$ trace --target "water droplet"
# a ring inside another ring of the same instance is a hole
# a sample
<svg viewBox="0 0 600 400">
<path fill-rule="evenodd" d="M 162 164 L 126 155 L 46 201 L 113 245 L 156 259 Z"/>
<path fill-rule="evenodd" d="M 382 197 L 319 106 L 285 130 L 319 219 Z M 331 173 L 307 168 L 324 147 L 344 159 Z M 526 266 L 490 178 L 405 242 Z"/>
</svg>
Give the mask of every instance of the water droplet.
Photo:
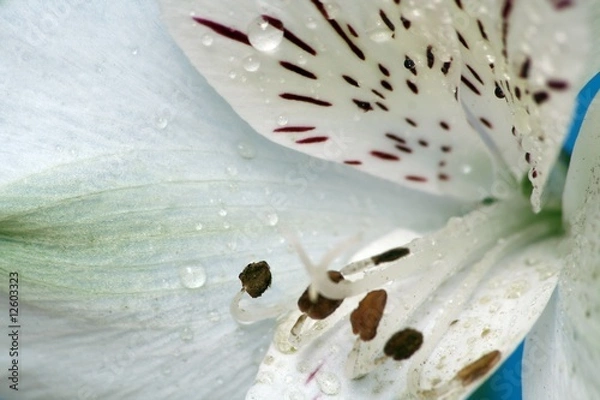
<svg viewBox="0 0 600 400">
<path fill-rule="evenodd" d="M 306 20 L 306 27 L 309 29 L 315 29 L 317 28 L 317 24 L 314 18 L 310 17 L 309 16 Z"/>
<path fill-rule="evenodd" d="M 266 215 L 266 219 L 267 223 L 269 226 L 273 226 L 277 225 L 278 221 L 278 215 L 275 213 L 270 213 Z"/>
<path fill-rule="evenodd" d="M 204 268 L 200 266 L 187 266 L 179 269 L 179 274 L 180 280 L 183 286 L 190 289 L 194 289 L 202 287 L 205 283 L 207 278 L 206 273 Z"/>
<path fill-rule="evenodd" d="M 188 327 L 187 327 L 182 330 L 181 329 L 180 336 L 181 340 L 185 342 L 189 342 L 193 340 L 194 336 L 194 332 Z"/>
<path fill-rule="evenodd" d="M 223 217 L 227 216 L 228 212 L 226 209 L 223 208 L 218 211 L 219 216 Z"/>
<path fill-rule="evenodd" d="M 300 54 L 297 59 L 297 63 L 300 65 L 306 65 L 307 61 L 307 59 L 304 55 Z"/>
<path fill-rule="evenodd" d="M 230 229 L 231 225 L 229 222 L 225 221 L 223 224 L 223 228 L 226 229 Z"/>
<path fill-rule="evenodd" d="M 465 164 L 461 166 L 461 172 L 466 175 L 471 173 L 472 171 L 472 166 L 468 164 Z"/>
<path fill-rule="evenodd" d="M 369 37 L 372 41 L 377 43 L 381 43 L 389 41 L 392 37 L 393 32 L 388 29 L 380 28 L 379 29 L 375 29 L 371 31 L 368 33 Z"/>
<path fill-rule="evenodd" d="M 229 71 L 228 76 L 231 80 L 235 79 L 237 75 L 236 71 L 233 70 Z"/>
<path fill-rule="evenodd" d="M 253 146 L 247 143 L 241 142 L 237 144 L 237 150 L 239 155 L 243 158 L 248 159 L 252 159 L 256 156 L 256 152 Z"/>
<path fill-rule="evenodd" d="M 139 49 L 136 47 L 137 48 L 133 48 L 131 51 L 132 56 L 133 55 L 137 55 L 139 53 Z"/>
<path fill-rule="evenodd" d="M 236 176 L 238 173 L 238 171 L 236 167 L 234 166 L 230 166 L 226 168 L 227 173 L 231 176 Z"/>
<path fill-rule="evenodd" d="M 251 72 L 256 72 L 260 67 L 260 60 L 255 56 L 249 56 L 245 58 L 244 58 L 242 62 L 243 63 L 243 67 L 246 71 Z"/>
<path fill-rule="evenodd" d="M 539 263 L 539 259 L 530 257 L 526 259 L 525 262 L 527 266 L 533 266 L 538 264 Z"/>
<path fill-rule="evenodd" d="M 201 38 L 201 42 L 204 46 L 208 46 L 207 47 L 212 45 L 214 40 L 213 36 L 209 34 L 203 34 Z"/>
<path fill-rule="evenodd" d="M 341 386 L 340 380 L 335 374 L 327 372 L 323 372 L 318 374 L 317 375 L 316 380 L 320 390 L 327 395 L 336 395 L 340 392 Z"/>
<path fill-rule="evenodd" d="M 279 46 L 283 39 L 283 30 L 278 29 L 267 21 L 262 17 L 258 17 L 250 23 L 247 32 L 249 41 L 254 48 L 262 52 L 267 52 L 275 50 Z"/>
<path fill-rule="evenodd" d="M 197 231 L 201 231 L 203 228 L 203 224 L 201 223 L 197 223 L 199 224 L 196 224 L 195 228 Z"/>
<path fill-rule="evenodd" d="M 164 366 L 162 369 L 162 371 L 163 375 L 168 376 L 170 375 L 172 371 L 170 367 L 168 366 Z"/>
<path fill-rule="evenodd" d="M 336 18 L 340 15 L 341 8 L 337 3 L 332 1 L 325 4 L 324 5 L 327 15 L 327 19 L 331 20 Z"/>
<path fill-rule="evenodd" d="M 208 315 L 211 322 L 218 322 L 221 320 L 221 316 L 220 315 L 217 311 L 213 310 L 211 311 L 210 311 Z"/>
<path fill-rule="evenodd" d="M 166 128 L 168 124 L 168 119 L 157 115 L 154 120 L 154 124 L 157 129 L 161 130 Z"/>
<path fill-rule="evenodd" d="M 287 125 L 288 121 L 288 117 L 287 116 L 282 114 L 277 117 L 277 123 L 279 126 L 283 126 Z"/>
</svg>

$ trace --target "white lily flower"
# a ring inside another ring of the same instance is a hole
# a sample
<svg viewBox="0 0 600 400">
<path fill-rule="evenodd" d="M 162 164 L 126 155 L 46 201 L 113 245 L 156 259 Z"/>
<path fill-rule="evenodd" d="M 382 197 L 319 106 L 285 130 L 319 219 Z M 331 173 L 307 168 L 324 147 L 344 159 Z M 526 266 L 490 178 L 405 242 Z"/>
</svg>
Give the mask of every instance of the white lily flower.
<svg viewBox="0 0 600 400">
<path fill-rule="evenodd" d="M 571 1 L 489 4 L 432 1 L 416 6 L 397 1 L 349 4 L 315 1 L 165 3 L 165 21 L 193 64 L 253 128 L 273 140 L 321 158 L 346 163 L 406 187 L 298 154 L 257 137 L 204 82 L 166 34 L 155 7 L 128 2 L 106 5 L 69 1 L 0 4 L 0 75 L 5 97 L 0 117 L 5 145 L 0 150 L 5 167 L 0 175 L 0 269 L 19 273 L 18 356 L 1 355 L 3 366 L 19 360 L 19 394 L 31 398 L 240 398 L 248 389 L 262 360 L 250 398 L 313 398 L 324 394 L 339 398 L 406 396 L 465 396 L 517 346 L 542 312 L 556 284 L 562 258 L 561 214 L 552 207 L 535 215 L 514 184 L 527 170 L 533 186 L 532 206 L 537 210 L 564 136 L 576 93 L 592 70 L 596 5 Z M 593 291 L 595 239 L 597 176 L 582 174 L 598 161 L 589 150 L 598 141 L 591 118 L 583 129 L 588 144 L 578 145 L 565 199 L 566 221 L 573 225 L 569 266 L 559 293 L 534 331 L 550 347 L 559 343 L 561 351 L 545 359 L 530 351 L 544 365 L 527 369 L 527 394 L 569 393 L 569 382 L 591 397 L 598 391 L 593 380 L 597 302 Z M 232 303 L 233 314 L 240 320 L 260 320 L 280 313 L 275 330 L 272 320 L 253 325 L 236 325 L 229 312 L 231 298 L 240 290 L 237 275 L 245 264 L 264 259 L 272 265 L 273 287 L 257 302 Z M 354 337 L 347 318 L 367 292 L 383 288 L 388 292 L 383 318 L 372 341 L 362 341 Z M 345 301 L 330 317 L 313 323 L 300 315 L 293 304 L 306 287 L 304 263 L 314 292 Z M 386 253 L 385 261 L 344 266 L 332 260 L 349 238 L 361 234 L 364 243 L 402 226 L 357 255 L 361 258 L 401 245 L 410 252 Z M 385 343 L 397 331 L 410 332 L 420 346 L 392 346 L 392 357 L 408 351 L 407 361 L 384 358 Z M 297 232 L 308 253 L 286 243 L 279 230 Z M 334 286 L 324 272 L 339 266 L 348 279 Z M 449 216 L 476 210 L 436 231 Z M 16 398 L 15 390 L 3 384 L 0 397 Z M 309 259 L 329 252 L 321 266 L 313 267 Z M 501 200 L 485 207 L 478 204 L 491 196 Z"/>
</svg>

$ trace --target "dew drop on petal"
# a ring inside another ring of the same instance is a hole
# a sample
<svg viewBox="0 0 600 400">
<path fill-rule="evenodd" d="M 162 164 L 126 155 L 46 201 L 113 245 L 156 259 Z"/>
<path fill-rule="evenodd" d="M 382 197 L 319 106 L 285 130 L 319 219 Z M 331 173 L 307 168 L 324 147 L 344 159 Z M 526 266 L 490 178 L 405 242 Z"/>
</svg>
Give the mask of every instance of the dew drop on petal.
<svg viewBox="0 0 600 400">
<path fill-rule="evenodd" d="M 248 159 L 252 159 L 256 156 L 256 152 L 253 146 L 247 143 L 241 142 L 237 144 L 237 150 L 239 155 L 243 158 Z"/>
<path fill-rule="evenodd" d="M 277 117 L 277 123 L 279 126 L 283 126 L 287 125 L 288 121 L 288 117 L 287 116 L 282 114 Z"/>
<path fill-rule="evenodd" d="M 179 275 L 181 283 L 184 287 L 191 289 L 196 289 L 201 287 L 205 284 L 207 277 L 206 272 L 204 268 L 200 266 L 187 266 L 179 269 Z"/>
<path fill-rule="evenodd" d="M 234 166 L 230 166 L 226 168 L 227 173 L 231 176 L 236 176 L 238 173 L 238 171 L 236 167 Z"/>
<path fill-rule="evenodd" d="M 256 59 L 258 58 L 254 56 L 248 56 L 243 59 L 242 64 L 243 62 L 243 67 L 246 71 L 251 72 L 256 72 L 260 67 L 260 60 Z"/>
<path fill-rule="evenodd" d="M 316 379 L 319 388 L 324 394 L 329 395 L 337 395 L 341 388 L 341 384 L 339 378 L 335 374 L 328 372 L 325 372 L 317 374 Z"/>
<path fill-rule="evenodd" d="M 317 28 L 317 24 L 314 18 L 310 17 L 309 16 L 306 20 L 306 27 L 309 29 L 315 29 Z"/>
<path fill-rule="evenodd" d="M 263 52 L 269 52 L 274 50 L 279 46 L 283 39 L 283 30 L 278 29 L 262 17 L 258 17 L 250 23 L 247 32 L 248 38 L 252 46 L 257 50 Z"/>
<path fill-rule="evenodd" d="M 197 223 L 195 227 L 195 228 L 197 231 L 201 231 L 203 228 L 203 224 L 201 223 Z"/>
<path fill-rule="evenodd" d="M 370 39 L 374 42 L 378 43 L 382 43 L 390 40 L 392 37 L 393 32 L 388 29 L 381 28 L 379 29 L 375 29 L 369 32 L 368 34 Z"/>
<path fill-rule="evenodd" d="M 218 211 L 219 216 L 223 217 L 227 216 L 228 212 L 226 209 L 223 208 Z"/>
<path fill-rule="evenodd" d="M 213 36 L 209 34 L 203 34 L 201 38 L 201 42 L 203 45 L 208 47 L 212 45 L 214 40 Z"/>
<path fill-rule="evenodd" d="M 278 215 L 275 213 L 270 213 L 266 215 L 266 221 L 269 226 L 276 226 L 278 222 Z"/>
<path fill-rule="evenodd" d="M 236 71 L 232 70 L 230 72 L 229 70 L 228 77 L 233 80 L 234 79 L 238 76 L 237 75 Z"/>
<path fill-rule="evenodd" d="M 185 327 L 185 328 L 181 330 L 180 335 L 181 340 L 185 342 L 189 342 L 193 340 L 194 336 L 194 334 L 192 330 L 188 327 Z"/>
</svg>

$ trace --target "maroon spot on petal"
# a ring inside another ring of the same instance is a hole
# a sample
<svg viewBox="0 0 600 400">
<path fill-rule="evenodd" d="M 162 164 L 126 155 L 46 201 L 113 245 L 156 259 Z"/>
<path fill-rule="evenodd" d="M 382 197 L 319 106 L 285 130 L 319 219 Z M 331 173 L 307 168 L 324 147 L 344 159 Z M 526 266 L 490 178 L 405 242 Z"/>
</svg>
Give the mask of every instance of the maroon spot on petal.
<svg viewBox="0 0 600 400">
<path fill-rule="evenodd" d="M 455 2 L 459 9 L 463 9 L 462 3 L 461 0 L 455 0 Z"/>
<path fill-rule="evenodd" d="M 325 101 L 306 96 L 290 93 L 283 93 L 279 95 L 279 96 L 284 99 L 288 100 L 304 102 L 320 106 L 327 107 L 333 105 L 329 102 Z"/>
<path fill-rule="evenodd" d="M 361 165 L 362 163 L 361 161 L 357 160 L 345 160 L 344 163 L 348 165 Z"/>
<path fill-rule="evenodd" d="M 214 32 L 230 39 L 250 46 L 251 45 L 247 36 L 245 33 L 210 20 L 198 17 L 193 17 L 194 21 L 214 31 Z"/>
<path fill-rule="evenodd" d="M 317 76 L 313 73 L 303 68 L 289 62 L 285 61 L 280 61 L 280 65 L 284 68 L 290 71 L 307 78 L 312 79 L 317 79 Z"/>
<path fill-rule="evenodd" d="M 351 77 L 346 75 L 342 75 L 343 79 L 348 83 L 353 86 L 358 87 L 359 87 L 359 83 L 354 79 Z"/>
<path fill-rule="evenodd" d="M 449 124 L 444 121 L 442 121 L 439 123 L 441 127 L 445 130 L 449 130 L 450 128 Z"/>
<path fill-rule="evenodd" d="M 413 120 L 409 118 L 405 118 L 405 121 L 410 125 L 414 127 L 417 127 L 417 123 Z"/>
<path fill-rule="evenodd" d="M 380 17 L 384 23 L 391 31 L 395 31 L 395 26 L 392 22 L 387 16 L 383 10 L 380 10 L 379 13 Z"/>
<path fill-rule="evenodd" d="M 520 100 L 521 98 L 521 89 L 519 87 L 515 87 L 514 91 L 515 93 L 516 98 Z"/>
<path fill-rule="evenodd" d="M 351 35 L 357 38 L 359 37 L 358 33 L 356 31 L 352 26 L 353 25 L 347 24 L 348 31 L 349 31 Z"/>
<path fill-rule="evenodd" d="M 409 29 L 411 25 L 411 21 L 402 16 L 400 16 L 401 21 L 405 29 L 407 30 Z"/>
<path fill-rule="evenodd" d="M 520 70 L 519 75 L 520 78 L 527 79 L 529 75 L 531 64 L 531 59 L 528 57 L 527 57 L 521 66 Z"/>
<path fill-rule="evenodd" d="M 408 87 L 414 94 L 418 94 L 418 88 L 416 84 L 408 80 L 406 80 L 406 83 Z"/>
<path fill-rule="evenodd" d="M 528 152 L 526 152 L 524 157 L 527 163 L 530 163 L 531 159 L 531 154 Z"/>
<path fill-rule="evenodd" d="M 444 75 L 448 75 L 447 74 L 451 66 L 452 61 L 446 61 L 448 62 L 444 62 L 440 70 Z"/>
<path fill-rule="evenodd" d="M 567 81 L 556 79 L 549 79 L 547 82 L 547 86 L 551 89 L 559 91 L 568 89 L 569 85 Z"/>
<path fill-rule="evenodd" d="M 478 89 L 474 86 L 474 84 L 467 79 L 464 75 L 461 75 L 461 82 L 468 88 L 473 92 L 478 95 L 482 95 L 481 94 Z"/>
<path fill-rule="evenodd" d="M 469 48 L 468 44 L 464 38 L 461 34 L 460 32 L 456 31 L 457 37 L 460 43 L 467 49 L 469 49 Z"/>
<path fill-rule="evenodd" d="M 479 119 L 487 128 L 492 129 L 493 127 L 492 123 L 490 121 L 483 117 L 479 117 L 481 118 Z"/>
<path fill-rule="evenodd" d="M 390 139 L 402 144 L 406 144 L 406 140 L 394 134 L 390 133 L 386 133 L 385 136 Z"/>
<path fill-rule="evenodd" d="M 323 365 L 322 363 L 310 373 L 305 382 L 305 384 L 309 384 L 315 377 L 316 375 L 322 367 Z"/>
<path fill-rule="evenodd" d="M 428 147 L 429 145 L 429 143 L 425 140 L 422 139 L 418 140 L 418 143 L 423 147 Z"/>
<path fill-rule="evenodd" d="M 483 86 L 484 82 L 479 75 L 471 66 L 467 65 L 467 67 L 471 73 L 476 79 L 478 81 L 479 81 Z"/>
<path fill-rule="evenodd" d="M 387 106 L 386 106 L 380 102 L 375 102 L 375 103 L 380 109 L 384 111 L 388 111 L 388 110 Z"/>
<path fill-rule="evenodd" d="M 489 40 L 486 32 L 485 31 L 484 27 L 481 21 L 478 18 L 477 22 L 480 33 L 483 39 L 488 40 Z"/>
<path fill-rule="evenodd" d="M 389 70 L 384 66 L 380 63 L 378 65 L 379 69 L 383 75 L 384 74 L 387 77 L 391 76 L 390 75 Z"/>
<path fill-rule="evenodd" d="M 552 0 L 553 5 L 556 10 L 561 11 L 569 7 L 573 6 L 573 1 L 571 0 Z"/>
<path fill-rule="evenodd" d="M 426 182 L 427 180 L 427 178 L 422 176 L 414 175 L 409 175 L 405 176 L 405 178 L 406 180 L 414 182 Z"/>
<path fill-rule="evenodd" d="M 287 127 L 283 127 L 274 129 L 274 132 L 279 133 L 286 133 L 305 132 L 310 131 L 315 129 L 315 127 L 311 126 L 285 126 Z"/>
<path fill-rule="evenodd" d="M 369 102 L 356 99 L 352 99 L 352 100 L 356 106 L 365 112 L 367 112 L 373 110 L 373 108 Z"/>
<path fill-rule="evenodd" d="M 443 160 L 439 162 L 438 165 L 441 168 L 446 166 L 446 161 Z"/>
<path fill-rule="evenodd" d="M 388 161 L 399 161 L 400 159 L 398 156 L 385 152 L 375 150 L 370 152 L 371 155 L 380 159 Z"/>
<path fill-rule="evenodd" d="M 435 61 L 435 57 L 432 51 L 432 47 L 430 44 L 427 48 L 426 54 L 427 60 L 427 66 L 431 69 L 433 66 Z"/>
<path fill-rule="evenodd" d="M 412 149 L 404 145 L 396 145 L 395 147 L 399 150 L 401 151 L 409 154 L 412 153 Z"/>
<path fill-rule="evenodd" d="M 304 138 L 306 139 L 301 139 L 296 141 L 297 144 L 308 144 L 319 143 L 327 141 L 329 138 L 326 136 L 313 136 L 315 137 Z"/>
<path fill-rule="evenodd" d="M 535 169 L 533 169 L 532 172 L 532 178 L 535 178 L 533 179 L 537 178 L 538 174 L 537 170 Z"/>
<path fill-rule="evenodd" d="M 378 91 L 374 89 L 370 90 L 376 95 L 382 99 L 385 99 L 385 96 Z"/>
<path fill-rule="evenodd" d="M 438 179 L 442 181 L 447 181 L 449 180 L 449 176 L 447 174 L 441 173 L 439 174 L 438 175 Z"/>
<path fill-rule="evenodd" d="M 452 146 L 444 145 L 440 147 L 441 151 L 445 153 L 447 153 L 451 152 L 452 148 L 450 147 Z"/>
<path fill-rule="evenodd" d="M 381 80 L 380 82 L 381 86 L 385 88 L 385 89 L 389 91 L 393 91 L 393 87 L 392 86 L 389 82 L 385 80 Z"/>
<path fill-rule="evenodd" d="M 539 91 L 534 93 L 533 94 L 533 99 L 535 102 L 535 103 L 539 105 L 545 102 L 549 99 L 549 95 L 547 92 L 543 91 Z"/>
</svg>

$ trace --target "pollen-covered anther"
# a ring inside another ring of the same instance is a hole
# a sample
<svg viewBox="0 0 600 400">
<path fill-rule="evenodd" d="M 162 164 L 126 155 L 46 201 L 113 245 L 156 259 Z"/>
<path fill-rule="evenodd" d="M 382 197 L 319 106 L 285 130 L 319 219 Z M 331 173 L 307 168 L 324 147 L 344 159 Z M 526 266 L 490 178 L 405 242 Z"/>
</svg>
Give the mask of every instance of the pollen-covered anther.
<svg viewBox="0 0 600 400">
<path fill-rule="evenodd" d="M 475 361 L 469 364 L 456 373 L 456 379 L 460 380 L 463 386 L 466 386 L 478 379 L 486 375 L 501 359 L 501 352 L 498 350 L 494 350 L 485 354 Z"/>
<path fill-rule="evenodd" d="M 386 343 L 384 347 L 384 354 L 392 358 L 397 361 L 408 359 L 420 348 L 423 343 L 423 336 L 421 332 L 411 328 L 407 328 L 395 333 Z"/>
<path fill-rule="evenodd" d="M 380 323 L 387 300 L 387 292 L 381 288 L 380 290 L 371 291 L 360 301 L 358 307 L 351 313 L 350 318 L 353 333 L 359 335 L 360 339 L 364 341 L 369 341 L 376 337 L 378 325 Z"/>
<path fill-rule="evenodd" d="M 311 299 L 310 292 L 310 288 L 307 288 L 300 297 L 297 303 L 300 310 L 312 319 L 319 320 L 324 319 L 331 315 L 342 303 L 344 299 L 330 299 L 317 293 L 316 299 Z M 337 283 L 344 280 L 343 275 L 337 271 L 327 271 L 328 277 L 332 282 Z"/>
<path fill-rule="evenodd" d="M 243 289 L 250 297 L 255 298 L 259 297 L 271 286 L 272 280 L 269 264 L 265 261 L 262 261 L 248 264 L 239 275 L 239 278 L 242 284 Z"/>
</svg>

